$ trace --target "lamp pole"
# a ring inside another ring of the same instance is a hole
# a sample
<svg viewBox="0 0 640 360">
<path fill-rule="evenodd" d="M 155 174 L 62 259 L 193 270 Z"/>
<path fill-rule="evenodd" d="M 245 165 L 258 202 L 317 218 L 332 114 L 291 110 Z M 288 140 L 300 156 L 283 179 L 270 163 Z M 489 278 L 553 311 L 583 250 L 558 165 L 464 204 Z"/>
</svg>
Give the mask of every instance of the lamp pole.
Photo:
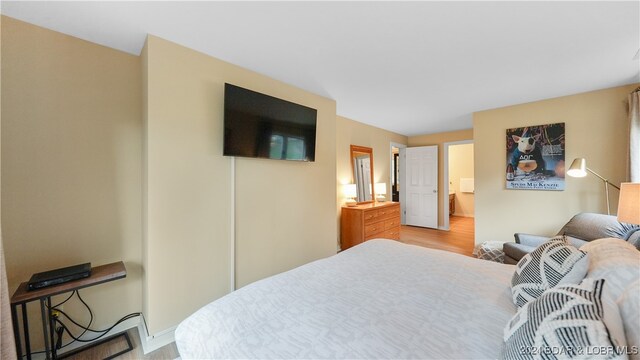
<svg viewBox="0 0 640 360">
<path fill-rule="evenodd" d="M 608 215 L 610 215 L 610 209 L 609 192 L 608 187 L 609 185 L 614 187 L 619 190 L 621 189 L 617 186 L 609 182 L 608 180 L 592 170 L 586 166 L 586 170 L 590 172 L 594 175 L 601 179 L 604 183 L 605 192 L 606 196 L 607 212 Z"/>
</svg>

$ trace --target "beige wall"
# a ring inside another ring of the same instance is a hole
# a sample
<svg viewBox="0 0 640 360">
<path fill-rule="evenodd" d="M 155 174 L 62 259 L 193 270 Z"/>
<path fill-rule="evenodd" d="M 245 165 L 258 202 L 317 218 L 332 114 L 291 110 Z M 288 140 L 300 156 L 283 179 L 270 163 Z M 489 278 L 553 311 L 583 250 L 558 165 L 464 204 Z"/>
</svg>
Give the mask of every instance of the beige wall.
<svg viewBox="0 0 640 360">
<path fill-rule="evenodd" d="M 383 182 L 387 184 L 387 200 L 391 200 L 391 186 L 390 182 L 391 164 L 391 142 L 407 145 L 407 137 L 343 117 L 338 116 L 336 125 L 337 191 L 337 208 L 338 224 L 341 212 L 341 208 L 344 204 L 346 200 L 341 189 L 343 184 L 353 183 L 353 171 L 351 167 L 350 150 L 350 145 L 357 145 L 373 148 L 374 170 L 374 183 Z"/>
<path fill-rule="evenodd" d="M 565 122 L 566 150 L 567 167 L 575 157 L 587 158 L 588 167 L 608 178 L 613 184 L 618 184 L 625 179 L 625 157 L 628 140 L 627 108 L 626 101 L 628 95 L 638 84 L 630 85 L 480 112 L 474 114 L 476 209 L 476 242 L 490 240 L 513 241 L 513 233 L 519 232 L 552 235 L 577 212 L 591 212 L 606 213 L 606 208 L 602 181 L 590 174 L 585 178 L 566 178 L 565 191 L 505 190 L 505 131 L 509 128 L 560 122 Z M 611 189 L 612 202 L 611 207 L 614 214 L 617 207 L 618 190 Z"/>
<path fill-rule="evenodd" d="M 438 200 L 438 226 L 443 227 L 445 216 L 449 216 L 444 211 L 444 201 L 448 201 L 448 194 L 444 194 L 444 182 L 446 181 L 444 177 L 444 143 L 468 140 L 473 140 L 474 136 L 474 131 L 470 129 L 468 130 L 464 130 L 415 136 L 408 137 L 408 147 L 415 147 L 433 145 L 438 145 L 438 191 L 439 195 Z"/>
<path fill-rule="evenodd" d="M 474 217 L 474 193 L 464 193 L 460 191 L 460 178 L 474 178 L 474 144 L 469 144 L 449 145 L 449 191 L 455 191 L 455 216 Z"/>
<path fill-rule="evenodd" d="M 337 226 L 335 217 L 336 171 L 336 124 L 335 101 L 321 97 L 153 36 L 149 36 L 143 58 L 146 80 L 146 157 L 144 169 L 147 179 L 146 200 L 146 279 L 145 310 L 150 332 L 154 334 L 176 325 L 195 310 L 230 291 L 232 219 L 235 212 L 236 250 L 236 285 L 240 287 L 254 281 L 335 253 Z M 308 163 L 239 158 L 235 159 L 235 181 L 232 169 L 232 158 L 222 156 L 223 126 L 223 93 L 225 81 L 234 84 L 317 109 L 318 115 L 316 161 Z M 232 185 L 236 188 L 235 210 L 232 206 Z"/>
<path fill-rule="evenodd" d="M 140 311 L 141 276 L 141 114 L 140 63 L 137 57 L 12 19 L 2 17 L 2 149 L 1 174 L 3 239 L 10 292 L 14 291 L 20 282 L 27 281 L 33 273 L 89 261 L 93 266 L 123 260 L 129 273 L 126 279 L 82 290 L 82 295 L 95 312 L 94 328 L 106 327 L 128 313 Z M 75 314 L 82 322 L 89 320 L 84 309 L 75 301 L 64 305 L 65 311 Z M 36 311 L 31 317 L 34 325 L 40 322 Z M 41 327 L 31 326 L 35 336 Z M 32 336 L 36 348 L 40 339 Z"/>
<path fill-rule="evenodd" d="M 392 142 L 407 145 L 407 137 L 343 117 L 337 116 L 336 138 L 338 194 L 338 204 L 341 205 L 345 202 L 341 190 L 340 185 L 348 183 L 353 183 L 353 171 L 351 168 L 350 149 L 350 145 L 357 145 L 373 148 L 374 168 L 374 183 L 378 183 L 383 182 L 387 184 L 387 200 L 391 199 L 390 169 L 391 163 L 391 154 L 390 143 Z"/>
<path fill-rule="evenodd" d="M 16 355 L 12 325 L 9 307 L 9 301 L 10 295 L 8 291 L 8 287 L 4 257 L 4 251 L 0 224 L 0 302 L 1 306 L 0 313 L 0 359 L 5 360 L 15 359 Z M 0 16 L 0 35 L 2 31 L 2 16 Z M 1 98 L 1 75 L 0 77 L 0 100 Z M 1 45 L 0 48 L 0 70 L 1 66 Z M 1 118 L 1 100 L 0 102 L 0 120 Z"/>
</svg>

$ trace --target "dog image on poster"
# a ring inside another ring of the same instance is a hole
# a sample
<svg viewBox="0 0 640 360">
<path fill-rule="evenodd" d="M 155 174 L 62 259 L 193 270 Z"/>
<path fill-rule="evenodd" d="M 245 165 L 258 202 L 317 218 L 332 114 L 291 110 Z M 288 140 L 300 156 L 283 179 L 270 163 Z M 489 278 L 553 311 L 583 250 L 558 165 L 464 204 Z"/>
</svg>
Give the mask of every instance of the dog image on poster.
<svg viewBox="0 0 640 360">
<path fill-rule="evenodd" d="M 545 190 L 559 191 L 564 190 L 565 180 L 565 123 L 555 123 L 544 125 L 532 126 L 520 128 L 507 129 L 506 134 L 507 161 L 506 170 L 506 189 Z"/>
</svg>

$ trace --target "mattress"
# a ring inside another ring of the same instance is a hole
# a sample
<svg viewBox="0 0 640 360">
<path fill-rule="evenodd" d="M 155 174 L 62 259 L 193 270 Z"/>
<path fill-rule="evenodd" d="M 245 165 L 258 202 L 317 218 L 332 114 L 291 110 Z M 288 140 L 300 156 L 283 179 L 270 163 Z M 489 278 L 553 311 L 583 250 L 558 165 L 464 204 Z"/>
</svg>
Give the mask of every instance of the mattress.
<svg viewBox="0 0 640 360">
<path fill-rule="evenodd" d="M 250 284 L 203 307 L 180 324 L 175 333 L 176 343 L 182 359 L 244 358 L 277 359 L 418 359 L 496 358 L 501 357 L 503 328 L 517 310 L 511 299 L 510 282 L 515 266 L 485 261 L 443 251 L 403 244 L 396 241 L 379 239 L 371 240 L 331 257 L 313 262 L 281 274 Z"/>
</svg>

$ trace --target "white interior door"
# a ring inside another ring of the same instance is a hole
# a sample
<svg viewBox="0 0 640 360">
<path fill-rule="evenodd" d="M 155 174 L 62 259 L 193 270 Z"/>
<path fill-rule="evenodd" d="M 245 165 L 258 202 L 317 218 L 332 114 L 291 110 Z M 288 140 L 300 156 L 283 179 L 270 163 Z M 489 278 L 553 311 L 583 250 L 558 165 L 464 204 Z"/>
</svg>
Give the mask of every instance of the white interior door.
<svg viewBox="0 0 640 360">
<path fill-rule="evenodd" d="M 404 152 L 404 160 L 405 166 L 400 168 L 404 195 L 403 194 L 404 202 L 403 206 L 405 215 L 405 223 L 408 225 L 433 228 L 437 228 L 438 218 L 438 146 L 425 146 L 408 148 Z"/>
</svg>

